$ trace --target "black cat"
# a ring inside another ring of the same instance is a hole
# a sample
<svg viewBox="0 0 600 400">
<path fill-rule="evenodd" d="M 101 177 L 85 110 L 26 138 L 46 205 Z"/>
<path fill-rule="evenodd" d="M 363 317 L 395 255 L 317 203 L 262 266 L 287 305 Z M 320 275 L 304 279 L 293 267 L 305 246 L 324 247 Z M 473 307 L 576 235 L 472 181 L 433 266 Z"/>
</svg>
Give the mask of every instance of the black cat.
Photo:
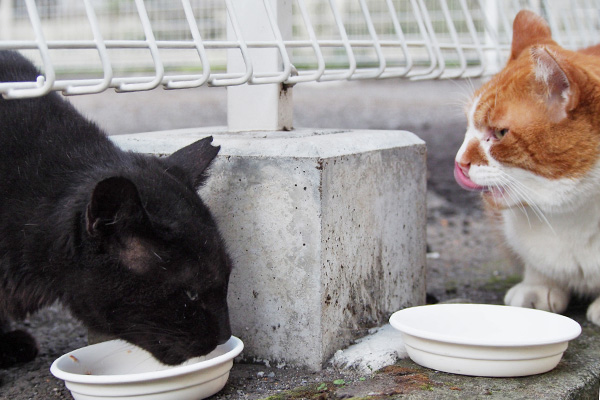
<svg viewBox="0 0 600 400">
<path fill-rule="evenodd" d="M 40 98 L 11 100 L 0 99 L 0 367 L 35 358 L 37 351 L 35 340 L 23 331 L 8 332 L 8 319 L 21 318 L 57 300 L 68 306 L 74 315 L 95 331 L 119 337 L 142 347 L 166 364 L 178 364 L 191 357 L 205 355 L 231 336 L 226 298 L 231 263 L 215 223 L 208 209 L 197 194 L 197 190 L 206 178 L 205 171 L 220 149 L 211 145 L 212 138 L 206 138 L 178 151 L 167 158 L 152 157 L 119 150 L 98 127 L 81 116 L 70 104 L 54 92 Z M 39 74 L 33 65 L 17 52 L 0 51 L 0 81 L 35 81 Z"/>
</svg>

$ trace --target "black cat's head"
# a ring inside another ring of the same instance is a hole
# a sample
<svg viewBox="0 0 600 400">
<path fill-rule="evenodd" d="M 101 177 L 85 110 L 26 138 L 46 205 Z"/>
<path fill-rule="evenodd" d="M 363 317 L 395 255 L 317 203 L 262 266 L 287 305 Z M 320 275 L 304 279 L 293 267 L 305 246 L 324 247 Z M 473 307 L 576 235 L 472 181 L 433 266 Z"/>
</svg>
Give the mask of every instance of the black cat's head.
<svg viewBox="0 0 600 400">
<path fill-rule="evenodd" d="M 206 138 L 182 149 L 165 159 L 151 158 L 133 155 L 136 165 L 118 176 L 111 176 L 96 183 L 81 221 L 80 234 L 83 239 L 80 271 L 70 285 L 66 301 L 76 316 L 95 331 L 114 335 L 144 348 L 165 364 L 178 364 L 192 357 L 205 355 L 231 337 L 227 303 L 227 292 L 231 263 L 216 225 L 208 209 L 196 192 L 206 177 L 205 171 L 220 149 L 211 145 L 212 138 Z"/>
</svg>

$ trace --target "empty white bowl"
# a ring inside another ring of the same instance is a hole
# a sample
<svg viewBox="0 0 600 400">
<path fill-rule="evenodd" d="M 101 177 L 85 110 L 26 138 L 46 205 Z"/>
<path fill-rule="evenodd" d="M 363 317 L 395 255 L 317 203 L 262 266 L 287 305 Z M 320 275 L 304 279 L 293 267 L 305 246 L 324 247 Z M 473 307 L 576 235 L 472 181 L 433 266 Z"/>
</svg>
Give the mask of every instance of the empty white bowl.
<svg viewBox="0 0 600 400">
<path fill-rule="evenodd" d="M 465 375 L 495 377 L 512 377 L 538 374 L 546 372 L 556 367 L 568 345 L 568 341 L 577 337 L 581 332 L 581 327 L 576 321 L 561 315 L 533 309 L 495 305 L 473 304 L 440 304 L 407 308 L 394 313 L 390 319 L 390 324 L 401 332 L 409 357 L 418 364 L 441 371 Z"/>
<path fill-rule="evenodd" d="M 113 340 L 81 348 L 66 354 L 55 360 L 50 369 L 53 375 L 65 381 L 75 400 L 106 399 L 116 400 L 141 398 L 151 400 L 165 399 L 194 400 L 206 398 L 220 391 L 226 384 L 234 359 L 244 348 L 241 340 L 233 336 L 224 344 L 219 346 L 206 356 L 192 359 L 178 366 L 168 366 L 160 363 L 145 350 L 121 340 Z"/>
</svg>

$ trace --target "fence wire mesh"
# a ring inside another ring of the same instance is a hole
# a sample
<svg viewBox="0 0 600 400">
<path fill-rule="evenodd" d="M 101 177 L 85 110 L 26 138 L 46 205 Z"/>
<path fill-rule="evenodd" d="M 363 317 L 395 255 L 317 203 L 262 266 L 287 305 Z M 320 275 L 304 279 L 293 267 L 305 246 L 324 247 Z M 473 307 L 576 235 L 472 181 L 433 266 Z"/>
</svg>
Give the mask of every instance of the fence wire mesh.
<svg viewBox="0 0 600 400">
<path fill-rule="evenodd" d="M 520 9 L 530 9 L 547 18 L 558 42 L 569 49 L 581 48 L 600 42 L 600 0 L 214 0 L 0 0 L 0 49 L 20 50 L 39 65 L 43 73 L 36 82 L 0 82 L 0 92 L 5 98 L 38 96 L 58 89 L 67 94 L 96 93 L 111 87 L 121 91 L 147 90 L 162 85 L 166 88 L 274 83 L 292 84 L 313 81 L 390 78 L 428 79 L 476 77 L 495 73 L 504 63 L 511 41 L 511 21 Z M 280 62 L 271 70 L 254 69 L 255 59 L 276 51 Z M 266 22 L 269 38 L 255 36 L 255 30 L 246 28 L 253 20 Z M 255 3 L 251 14 L 238 12 L 241 1 Z M 237 59 L 242 68 L 227 68 L 228 59 Z M 282 13 L 290 13 L 291 17 L 282 19 Z"/>
</svg>

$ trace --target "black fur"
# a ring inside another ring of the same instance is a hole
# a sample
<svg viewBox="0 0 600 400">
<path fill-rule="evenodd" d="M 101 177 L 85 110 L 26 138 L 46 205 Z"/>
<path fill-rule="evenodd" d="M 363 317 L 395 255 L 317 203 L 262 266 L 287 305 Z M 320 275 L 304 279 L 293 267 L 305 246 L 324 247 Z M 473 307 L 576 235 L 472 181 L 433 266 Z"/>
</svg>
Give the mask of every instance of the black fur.
<svg viewBox="0 0 600 400">
<path fill-rule="evenodd" d="M 40 98 L 13 100 L 0 99 L 0 327 L 8 325 L 8 319 L 20 318 L 58 300 L 70 308 L 74 315 L 95 331 L 119 337 L 145 348 L 165 364 L 178 364 L 193 356 L 205 355 L 231 335 L 226 300 L 231 263 L 211 214 L 197 194 L 197 189 L 205 180 L 205 171 L 220 149 L 209 144 L 213 138 L 205 138 L 163 159 L 122 151 L 115 146 L 98 127 L 81 116 L 70 104 L 55 93 Z M 35 342 L 22 332 L 11 332 L 0 328 L 0 367 L 31 359 L 36 355 Z M 39 74 L 32 64 L 16 52 L 0 51 L 0 81 L 34 81 Z"/>
</svg>

